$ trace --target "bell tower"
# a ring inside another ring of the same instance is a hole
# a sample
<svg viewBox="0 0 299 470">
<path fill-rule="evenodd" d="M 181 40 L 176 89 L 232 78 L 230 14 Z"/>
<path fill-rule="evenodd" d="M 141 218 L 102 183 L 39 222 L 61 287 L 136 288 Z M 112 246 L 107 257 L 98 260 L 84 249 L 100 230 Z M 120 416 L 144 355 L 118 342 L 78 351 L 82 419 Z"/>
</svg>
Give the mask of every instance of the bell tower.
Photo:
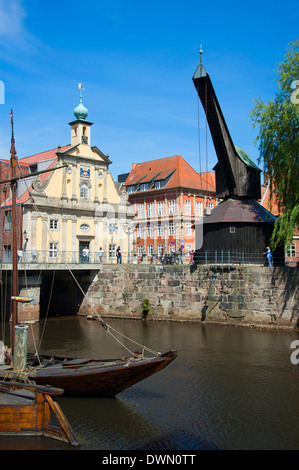
<svg viewBox="0 0 299 470">
<path fill-rule="evenodd" d="M 82 144 L 90 146 L 90 128 L 93 123 L 85 119 L 88 115 L 88 111 L 82 102 L 82 93 L 83 89 L 80 82 L 78 86 L 80 92 L 80 102 L 78 106 L 74 110 L 74 115 L 76 119 L 68 123 L 71 127 L 71 146 Z"/>
</svg>

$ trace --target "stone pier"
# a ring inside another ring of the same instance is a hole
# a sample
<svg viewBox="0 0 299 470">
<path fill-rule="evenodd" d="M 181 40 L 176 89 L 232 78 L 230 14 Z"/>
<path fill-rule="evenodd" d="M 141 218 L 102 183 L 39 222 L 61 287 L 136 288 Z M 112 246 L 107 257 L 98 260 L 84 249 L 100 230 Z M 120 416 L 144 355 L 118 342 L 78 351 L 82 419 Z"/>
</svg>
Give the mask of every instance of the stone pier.
<svg viewBox="0 0 299 470">
<path fill-rule="evenodd" d="M 40 291 L 41 279 L 36 275 L 28 277 L 23 276 L 19 278 L 19 296 L 26 298 L 33 299 L 33 302 L 26 303 L 18 302 L 18 319 L 20 323 L 34 323 L 39 321 L 40 313 Z"/>
<path fill-rule="evenodd" d="M 152 265 L 103 265 L 91 284 L 79 310 L 79 315 L 92 315 L 96 312 L 104 317 L 127 318 L 142 318 L 142 299 L 147 298 L 151 305 L 148 319 L 159 320 L 214 322 L 253 324 L 275 324 L 281 326 L 294 328 L 298 320 L 299 310 L 298 269 L 285 266 L 270 267 L 258 266 L 241 266 L 217 268 L 207 265 L 184 265 L 174 266 Z"/>
</svg>

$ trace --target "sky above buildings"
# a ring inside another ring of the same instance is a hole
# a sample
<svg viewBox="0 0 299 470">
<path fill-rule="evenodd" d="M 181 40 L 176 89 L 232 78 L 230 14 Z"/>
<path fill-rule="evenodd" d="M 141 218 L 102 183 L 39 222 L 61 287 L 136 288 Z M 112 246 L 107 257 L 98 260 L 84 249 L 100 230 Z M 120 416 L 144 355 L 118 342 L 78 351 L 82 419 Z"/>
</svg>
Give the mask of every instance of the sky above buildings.
<svg viewBox="0 0 299 470">
<path fill-rule="evenodd" d="M 131 171 L 131 164 L 180 154 L 196 171 L 212 170 L 217 160 L 202 108 L 192 81 L 192 77 L 198 65 L 201 40 L 203 49 L 203 63 L 210 76 L 234 143 L 246 150 L 254 161 L 258 161 L 259 151 L 253 142 L 257 134 L 249 117 L 256 97 L 267 101 L 275 96 L 278 65 L 284 60 L 288 43 L 298 38 L 298 9 L 293 2 L 254 0 L 250 2 L 226 1 L 201 2 L 192 0 L 150 0 L 116 0 L 110 2 L 99 0 L 65 0 L 46 2 L 39 0 L 0 0 L 0 81 L 4 86 L 4 96 L 0 97 L 0 158 L 9 158 L 10 140 L 10 110 L 13 109 L 16 147 L 19 158 L 27 156 L 70 143 L 70 127 L 68 123 L 74 119 L 73 111 L 79 102 L 78 82 L 84 87 L 83 102 L 89 113 L 87 119 L 94 123 L 91 129 L 91 144 L 96 146 L 111 159 L 110 169 L 114 178 L 119 174 Z"/>
</svg>

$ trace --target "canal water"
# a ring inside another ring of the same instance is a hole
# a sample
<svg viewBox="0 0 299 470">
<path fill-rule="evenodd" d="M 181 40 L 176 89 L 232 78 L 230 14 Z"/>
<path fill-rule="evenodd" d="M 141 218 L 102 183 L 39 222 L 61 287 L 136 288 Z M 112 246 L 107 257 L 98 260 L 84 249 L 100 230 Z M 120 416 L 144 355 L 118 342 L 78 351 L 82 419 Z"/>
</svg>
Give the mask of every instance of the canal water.
<svg viewBox="0 0 299 470">
<path fill-rule="evenodd" d="M 290 347 L 293 341 L 299 340 L 299 333 L 295 331 L 274 331 L 196 324 L 122 320 L 106 320 L 111 326 L 136 342 L 161 352 L 177 348 L 178 358 L 165 369 L 113 398 L 101 399 L 82 399 L 61 397 L 57 400 L 70 423 L 80 443 L 78 450 L 123 450 L 192 451 L 209 449 L 236 450 L 280 449 L 293 450 L 299 449 L 299 364 L 292 363 L 291 355 L 295 351 Z M 30 351 L 34 348 L 31 329 L 38 345 L 41 340 L 41 351 L 78 357 L 109 358 L 128 354 L 98 322 L 75 317 L 49 318 L 45 330 L 43 321 L 30 327 Z M 69 445 L 52 439 L 40 437 L 0 437 L 0 449 L 75 449 Z M 122 339 L 133 351 L 139 347 Z"/>
</svg>

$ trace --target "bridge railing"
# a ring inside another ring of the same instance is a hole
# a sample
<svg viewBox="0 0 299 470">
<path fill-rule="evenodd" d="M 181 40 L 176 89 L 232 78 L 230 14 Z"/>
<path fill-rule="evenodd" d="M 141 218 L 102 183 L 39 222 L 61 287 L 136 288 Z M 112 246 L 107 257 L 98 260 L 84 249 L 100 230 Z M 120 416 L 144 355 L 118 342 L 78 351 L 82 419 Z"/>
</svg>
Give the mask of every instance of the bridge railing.
<svg viewBox="0 0 299 470">
<path fill-rule="evenodd" d="M 90 252 L 86 258 L 80 252 L 60 251 L 58 250 L 54 252 L 42 251 L 25 252 L 17 258 L 19 263 L 29 265 L 35 264 L 52 265 L 58 264 L 63 265 L 82 265 L 87 264 L 91 265 L 108 264 L 116 264 L 120 262 L 115 252 L 105 252 L 101 258 L 97 252 Z M 263 253 L 249 253 L 242 251 L 237 252 L 229 251 L 213 251 L 203 251 L 193 253 L 194 264 L 206 264 L 218 267 L 248 264 L 256 264 L 260 265 L 267 264 L 267 259 Z M 176 253 L 174 257 L 170 259 L 166 256 L 154 254 L 150 255 L 144 254 L 141 256 L 135 253 L 122 252 L 121 263 L 138 264 L 193 264 L 190 253 L 182 252 Z M 4 253 L 1 259 L 2 263 L 11 263 L 11 258 L 10 253 Z M 273 260 L 273 265 L 284 264 L 284 258 L 280 259 L 274 255 Z"/>
</svg>

